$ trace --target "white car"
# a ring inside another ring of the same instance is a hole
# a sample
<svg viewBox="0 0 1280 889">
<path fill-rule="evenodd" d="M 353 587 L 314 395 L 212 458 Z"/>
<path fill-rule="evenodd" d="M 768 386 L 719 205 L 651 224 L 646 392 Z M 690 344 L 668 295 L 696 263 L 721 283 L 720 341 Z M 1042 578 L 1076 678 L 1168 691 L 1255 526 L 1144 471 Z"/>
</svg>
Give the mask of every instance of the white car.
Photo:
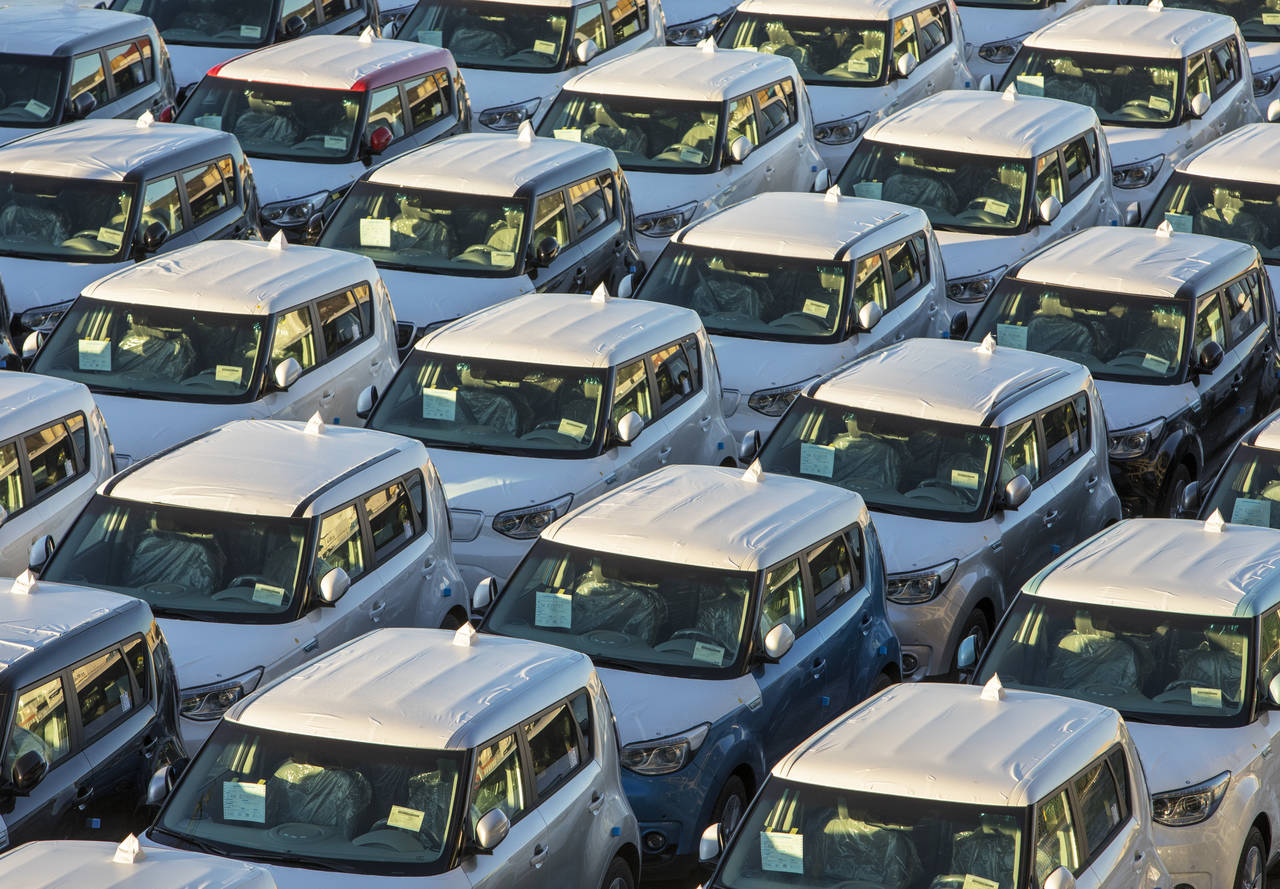
<svg viewBox="0 0 1280 889">
<path fill-rule="evenodd" d="M 28 566 L 32 548 L 48 534 L 58 540 L 101 482 L 114 472 L 112 447 L 105 422 L 88 389 L 81 384 L 33 374 L 0 372 L 0 495 L 0 576 L 15 577 Z"/>
<path fill-rule="evenodd" d="M 813 735 L 776 766 L 725 851 L 709 885 L 764 889 L 780 886 L 981 889 L 1155 889 L 1171 885 L 1153 841 L 1149 794 L 1131 728 L 1111 708 L 1045 695 L 1003 690 L 997 681 L 983 689 L 951 685 L 913 685 L 892 687 Z M 710 829 L 701 841 L 706 861 L 720 854 L 721 838 Z"/>
<path fill-rule="evenodd" d="M 1209 889 L 1249 889 L 1266 885 L 1266 868 L 1280 856 L 1272 831 L 1280 821 L 1280 760 L 1270 754 L 1280 738 L 1274 712 L 1280 705 L 1280 593 L 1274 568 L 1280 560 L 1280 536 L 1273 529 L 1227 524 L 1216 514 L 1208 520 L 1133 520 L 1116 525 L 1062 557 L 1029 581 L 1009 611 L 980 664 L 975 681 L 982 682 L 997 674 L 1007 687 L 1050 692 L 1119 709 L 1129 723 L 1152 793 L 1155 840 L 1172 879 L 1161 884 Z"/>
<path fill-rule="evenodd" d="M 377 629 L 287 676 L 231 709 L 182 776 L 143 840 L 147 848 L 173 846 L 265 864 L 280 889 L 365 889 L 377 885 L 448 889 L 635 889 L 640 859 L 637 823 L 622 789 L 611 707 L 600 679 L 587 656 L 548 645 L 476 634 L 469 624 L 454 632 L 418 629 Z M 157 776 L 155 798 L 161 797 L 172 770 Z"/>
<path fill-rule="evenodd" d="M 736 464 L 737 446 L 721 415 L 721 385 L 712 350 L 697 315 L 687 309 L 608 297 L 597 295 L 531 294 L 485 309 L 427 334 L 417 345 L 369 415 L 368 427 L 418 438 L 430 447 L 449 502 L 455 553 L 468 586 L 489 575 L 506 579 L 548 523 L 607 491 L 667 463 Z"/>
<path fill-rule="evenodd" d="M 841 196 L 836 189 L 825 195 L 778 193 L 760 195 L 713 214 L 676 233 L 634 294 L 637 298 L 688 307 L 698 312 L 711 338 L 725 388 L 723 408 L 732 432 L 742 441 L 754 430 L 766 436 L 798 394 L 810 383 L 851 360 L 908 337 L 946 335 L 949 322 L 945 306 L 945 279 L 937 240 L 923 211 L 906 206 Z"/>
<path fill-rule="evenodd" d="M 262 203 L 261 221 L 268 234 L 283 228 L 296 238 L 315 237 L 345 191 L 377 158 L 394 156 L 467 129 L 469 116 L 464 83 L 451 55 L 446 50 L 400 41 L 377 39 L 367 30 L 361 37 L 318 35 L 290 41 L 239 56 L 210 70 L 180 109 L 178 122 L 234 133 L 253 163 L 255 183 Z"/>
<path fill-rule="evenodd" d="M 794 60 L 814 108 L 814 134 L 824 163 L 832 172 L 842 168 L 861 133 L 872 123 L 937 91 L 972 88 L 979 85 L 964 60 L 965 39 L 954 3 L 947 0 L 745 0 L 733 14 L 717 41 L 725 49 L 743 49 L 786 56 Z"/>
<path fill-rule="evenodd" d="M 1254 100 L 1249 56 L 1234 20 L 1224 15 L 1184 9 L 1165 9 L 1160 0 L 1153 0 L 1148 6 L 1092 7 L 1048 25 L 1027 38 L 1000 85 L 1027 95 L 1046 96 L 1080 103 L 1094 109 L 1103 124 L 1113 160 L 1117 199 L 1126 205 L 1126 224 L 1137 224 L 1137 217 L 1151 204 L 1176 165 L 1186 155 L 1239 126 L 1262 120 Z"/>
<path fill-rule="evenodd" d="M 1059 100 L 1021 96 L 1011 90 L 1002 93 L 949 91 L 929 97 L 871 127 L 837 180 L 844 193 L 918 206 L 929 216 L 940 244 L 947 277 L 948 314 L 971 321 L 1007 268 L 1041 246 L 1090 225 L 1118 225 L 1121 215 L 1113 197 L 1111 161 L 1102 127 L 1092 109 Z"/>
<path fill-rule="evenodd" d="M 66 889 L 71 886 L 106 887 L 113 889 L 266 889 L 278 889 L 269 872 L 255 865 L 227 859 L 215 859 L 194 852 L 171 849 L 141 849 L 138 839 L 131 835 L 118 845 L 109 842 L 57 840 L 26 843 L 0 856 L 0 883 L 31 889 Z"/>
<path fill-rule="evenodd" d="M 535 125 L 545 116 L 558 91 L 580 66 L 595 66 L 650 46 L 664 45 L 663 12 L 658 0 L 418 0 L 394 35 L 401 39 L 442 46 L 453 54 L 464 75 L 473 112 L 473 127 L 479 132 L 514 132 L 525 119 Z"/>
<path fill-rule="evenodd" d="M 287 246 L 280 235 L 272 242 L 218 241 L 202 243 L 125 269 L 87 287 L 43 344 L 32 365 L 33 371 L 85 383 L 93 393 L 114 435 L 116 455 L 122 464 L 145 457 L 228 421 L 247 418 L 306 419 L 318 410 L 327 422 L 354 422 L 358 393 L 368 385 L 385 385 L 396 371 L 395 318 L 388 294 L 372 262 L 364 257 L 322 248 Z"/>
<path fill-rule="evenodd" d="M 438 476 L 423 446 L 412 440 L 356 428 L 327 426 L 315 419 L 308 424 L 274 421 L 244 421 L 225 425 L 167 453 L 136 463 L 103 485 L 41 568 L 42 578 L 123 593 L 148 601 L 171 646 L 180 686 L 181 731 L 188 749 L 196 750 L 231 703 L 301 663 L 377 626 L 459 626 L 470 616 L 469 601 L 450 551 L 448 516 Z"/>
<path fill-rule="evenodd" d="M 587 71 L 568 81 L 537 129 L 539 135 L 605 145 L 613 150 L 627 176 L 634 202 L 640 255 L 650 264 L 676 230 L 707 213 L 765 191 L 825 191 L 829 176 L 816 148 L 810 104 L 794 63 L 784 56 L 717 49 L 709 39 L 696 52 L 677 47 L 651 48 Z"/>
<path fill-rule="evenodd" d="M 971 71 L 978 78 L 991 77 L 994 83 L 999 83 L 1026 38 L 1032 33 L 1061 18 L 1086 7 L 1114 3 L 1116 0 L 956 0 L 966 37 L 965 58 Z"/>
</svg>

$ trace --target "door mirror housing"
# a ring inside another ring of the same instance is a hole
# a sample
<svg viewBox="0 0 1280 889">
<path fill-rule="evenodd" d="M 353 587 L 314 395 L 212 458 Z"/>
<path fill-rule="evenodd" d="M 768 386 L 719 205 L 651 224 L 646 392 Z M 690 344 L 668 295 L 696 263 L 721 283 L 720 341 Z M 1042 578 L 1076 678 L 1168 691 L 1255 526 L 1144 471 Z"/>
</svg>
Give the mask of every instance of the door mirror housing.
<svg viewBox="0 0 1280 889">
<path fill-rule="evenodd" d="M 48 771 L 48 764 L 39 751 L 35 750 L 29 750 L 18 757 L 12 768 L 11 780 L 15 793 L 20 796 L 27 796 L 40 782 Z"/>
<path fill-rule="evenodd" d="M 291 356 L 284 359 L 277 364 L 273 372 L 273 380 L 277 388 L 281 391 L 287 391 L 301 376 L 302 368 L 296 359 Z"/>
<path fill-rule="evenodd" d="M 1211 100 L 1208 94 L 1202 92 L 1196 94 L 1190 101 L 1188 106 L 1190 114 L 1197 119 L 1204 117 L 1210 108 L 1211 104 Z"/>
<path fill-rule="evenodd" d="M 1180 503 L 1178 505 L 1182 516 L 1191 517 L 1198 511 L 1200 504 L 1200 497 L 1199 482 L 1194 480 L 1186 484 L 1183 490 Z"/>
<path fill-rule="evenodd" d="M 1032 485 L 1025 475 L 1019 473 L 1005 485 L 1002 507 L 1006 509 L 1016 510 L 1026 502 L 1032 492 Z"/>
<path fill-rule="evenodd" d="M 985 74 L 979 81 L 978 89 L 984 91 L 993 91 L 995 87 L 995 82 L 991 74 Z"/>
<path fill-rule="evenodd" d="M 1125 206 L 1123 213 L 1123 222 L 1126 227 L 1134 227 L 1140 225 L 1141 221 L 1141 205 L 1137 202 L 1132 202 Z"/>
<path fill-rule="evenodd" d="M 858 312 L 858 322 L 860 331 L 865 332 L 870 332 L 879 323 L 883 316 L 883 311 L 879 304 L 873 302 L 869 302 L 861 307 Z"/>
<path fill-rule="evenodd" d="M 711 864 L 718 859 L 722 851 L 720 839 L 720 823 L 713 823 L 703 830 L 699 842 L 698 855 L 700 863 Z"/>
<path fill-rule="evenodd" d="M 162 805 L 184 770 L 188 761 L 184 758 L 157 769 L 149 780 L 145 800 L 146 806 L 155 807 Z"/>
<path fill-rule="evenodd" d="M 951 339 L 961 340 L 967 335 L 969 328 L 969 321 L 966 312 L 960 312 L 952 317 L 949 324 L 949 333 Z"/>
<path fill-rule="evenodd" d="M 738 458 L 741 463 L 746 464 L 751 462 L 759 452 L 761 444 L 759 431 L 756 429 L 752 429 L 745 433 L 739 446 L 738 453 Z"/>
<path fill-rule="evenodd" d="M 780 623 L 769 630 L 764 639 L 763 647 L 766 658 L 771 662 L 777 662 L 789 652 L 795 641 L 794 633 L 788 624 Z"/>
<path fill-rule="evenodd" d="M 587 38 L 577 42 L 574 48 L 574 57 L 578 64 L 586 65 L 599 54 L 599 48 L 595 41 L 591 38 Z"/>
<path fill-rule="evenodd" d="M 34 359 L 44 341 L 44 334 L 40 331 L 34 331 L 25 338 L 22 345 L 22 359 L 29 362 Z"/>
<path fill-rule="evenodd" d="M 1075 889 L 1076 883 L 1073 875 L 1065 866 L 1059 866 L 1049 874 L 1044 883 L 1044 889 Z"/>
<path fill-rule="evenodd" d="M 918 65 L 918 61 L 912 53 L 908 52 L 898 58 L 895 64 L 895 69 L 899 77 L 906 78 L 910 76 L 916 69 Z"/>
<path fill-rule="evenodd" d="M 510 828 L 510 822 L 506 815 L 499 809 L 492 809 L 478 820 L 475 830 L 475 845 L 481 853 L 487 854 L 492 852 L 506 837 Z"/>
<path fill-rule="evenodd" d="M 1280 709 L 1280 672 L 1269 681 L 1267 692 L 1268 700 L 1272 707 Z"/>
<path fill-rule="evenodd" d="M 976 663 L 977 653 L 977 637 L 974 635 L 967 635 L 960 643 L 957 649 L 956 658 L 956 663 L 958 668 L 963 671 L 971 670 Z"/>
<path fill-rule="evenodd" d="M 291 38 L 298 37 L 306 31 L 307 27 L 305 19 L 298 15 L 291 15 L 283 22 L 283 29 L 286 36 Z"/>
<path fill-rule="evenodd" d="M 66 102 L 66 116 L 72 120 L 81 120 L 87 118 L 97 107 L 97 100 L 93 95 L 87 92 L 83 92 Z"/>
<path fill-rule="evenodd" d="M 538 267 L 548 267 L 559 255 L 561 247 L 557 239 L 551 236 L 546 236 L 535 246 L 534 257 L 534 261 Z"/>
<path fill-rule="evenodd" d="M 387 126 L 378 126 L 371 131 L 368 138 L 368 151 L 371 156 L 375 156 L 380 154 L 388 148 L 394 138 L 392 132 Z"/>
<path fill-rule="evenodd" d="M 828 168 L 824 168 L 816 174 L 813 187 L 814 193 L 824 193 L 830 189 L 830 172 Z"/>
<path fill-rule="evenodd" d="M 334 567 L 325 574 L 319 583 L 319 595 L 323 604 L 332 605 L 342 598 L 350 588 L 351 580 L 346 571 L 340 567 Z"/>
<path fill-rule="evenodd" d="M 1196 371 L 1205 374 L 1213 373 L 1221 364 L 1224 358 L 1224 351 L 1221 345 L 1211 339 L 1202 346 L 1197 356 Z"/>
<path fill-rule="evenodd" d="M 1271 123 L 1280 122 L 1280 99 L 1275 99 L 1267 107 L 1265 115 L 1266 121 Z"/>
<path fill-rule="evenodd" d="M 146 225 L 139 233 L 136 243 L 138 252 L 145 256 L 155 253 L 169 237 L 169 231 L 163 222 L 156 220 Z"/>
<path fill-rule="evenodd" d="M 1038 216 L 1041 223 L 1046 224 L 1050 224 L 1057 218 L 1061 211 L 1062 207 L 1061 203 L 1056 196 L 1050 195 L 1041 202 L 1038 208 Z"/>
<path fill-rule="evenodd" d="M 357 397 L 356 412 L 357 417 L 361 419 L 367 419 L 376 403 L 378 396 L 377 386 L 371 385 L 360 391 Z"/>
<path fill-rule="evenodd" d="M 473 591 L 472 602 L 472 607 L 473 611 L 482 611 L 488 608 L 494 599 L 496 583 L 494 577 L 486 577 L 479 582 Z"/>
<path fill-rule="evenodd" d="M 644 428 L 644 420 L 636 411 L 630 411 L 617 421 L 617 438 L 620 444 L 629 445 L 637 438 Z"/>
<path fill-rule="evenodd" d="M 313 244 L 317 241 L 323 232 L 324 222 L 324 217 L 322 213 L 316 213 L 309 218 L 304 230 L 304 239 L 306 243 Z"/>
<path fill-rule="evenodd" d="M 634 291 L 634 274 L 628 274 L 619 281 L 616 290 L 616 297 L 622 299 L 631 298 Z"/>
<path fill-rule="evenodd" d="M 754 147 L 750 140 L 745 136 L 738 136 L 729 144 L 729 157 L 731 162 L 737 164 L 743 163 L 751 153 Z"/>
<path fill-rule="evenodd" d="M 47 565 L 55 549 L 54 538 L 50 535 L 46 534 L 36 540 L 30 549 L 28 567 L 32 571 L 38 573 Z"/>
</svg>

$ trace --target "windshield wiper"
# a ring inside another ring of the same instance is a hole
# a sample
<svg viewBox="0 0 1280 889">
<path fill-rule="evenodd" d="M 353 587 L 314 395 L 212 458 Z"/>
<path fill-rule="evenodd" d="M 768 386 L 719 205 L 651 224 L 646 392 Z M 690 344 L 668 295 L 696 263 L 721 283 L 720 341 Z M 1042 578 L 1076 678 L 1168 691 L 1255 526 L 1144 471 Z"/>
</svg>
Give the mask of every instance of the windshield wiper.
<svg viewBox="0 0 1280 889">
<path fill-rule="evenodd" d="M 226 615 L 222 613 L 200 611 L 176 608 L 152 604 L 151 609 L 154 616 L 212 622 L 221 622 Z"/>
<path fill-rule="evenodd" d="M 222 852 L 224 857 L 233 857 L 240 860 L 300 866 L 321 870 L 342 872 L 349 870 L 329 860 L 295 853 L 280 853 L 261 850 L 247 850 L 231 855 Z"/>
<path fill-rule="evenodd" d="M 228 857 L 225 849 L 213 843 L 188 835 L 180 834 L 160 826 L 154 826 L 152 831 L 168 836 L 181 843 L 211 855 L 222 857 Z"/>
<path fill-rule="evenodd" d="M 520 451 L 515 449 L 503 448 L 497 446 L 485 444 L 473 444 L 458 442 L 453 442 L 430 439 L 422 439 L 430 447 L 450 449 L 472 452 L 489 453 L 508 456 L 526 456 Z"/>
<path fill-rule="evenodd" d="M 631 662 L 588 653 L 591 660 L 597 666 L 626 670 L 632 672 L 646 673 L 650 672 L 641 665 Z"/>
<path fill-rule="evenodd" d="M 148 399 L 165 400 L 171 397 L 166 394 L 156 393 L 132 388 L 101 385 L 90 382 L 86 384 L 95 392 L 103 394 Z"/>
</svg>

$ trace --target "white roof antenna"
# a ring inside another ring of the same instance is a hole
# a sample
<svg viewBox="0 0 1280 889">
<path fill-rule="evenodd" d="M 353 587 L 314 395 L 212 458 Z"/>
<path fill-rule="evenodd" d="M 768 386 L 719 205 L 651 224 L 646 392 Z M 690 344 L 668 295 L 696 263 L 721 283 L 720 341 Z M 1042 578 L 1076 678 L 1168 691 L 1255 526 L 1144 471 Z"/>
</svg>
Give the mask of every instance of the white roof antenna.
<svg viewBox="0 0 1280 889">
<path fill-rule="evenodd" d="M 993 674 L 992 678 L 985 684 L 980 695 L 980 699 L 984 701 L 999 702 L 1005 700 L 1006 692 L 997 674 Z"/>
<path fill-rule="evenodd" d="M 526 119 L 520 123 L 517 133 L 518 141 L 524 144 L 531 144 L 535 137 L 534 129 L 530 120 Z"/>
<path fill-rule="evenodd" d="M 976 351 L 986 354 L 994 354 L 997 346 L 996 338 L 989 332 L 976 348 Z"/>
<path fill-rule="evenodd" d="M 136 126 L 141 129 L 146 129 L 151 127 L 155 122 L 155 118 L 151 111 L 148 110 L 138 117 L 136 122 Z"/>
<path fill-rule="evenodd" d="M 838 184 L 835 184 L 825 191 L 825 203 L 835 204 L 839 202 L 842 196 L 841 190 Z"/>
<path fill-rule="evenodd" d="M 756 459 L 749 466 L 742 476 L 742 480 L 755 483 L 762 482 L 763 470 L 760 460 Z"/>
<path fill-rule="evenodd" d="M 276 234 L 272 237 L 268 243 L 268 248 L 279 251 L 285 249 L 288 243 L 283 230 L 278 230 Z"/>
<path fill-rule="evenodd" d="M 1205 521 L 1204 526 L 1204 530 L 1209 533 L 1222 533 L 1226 524 L 1220 511 L 1216 509 Z"/>
<path fill-rule="evenodd" d="M 476 630 L 469 621 L 462 624 L 455 632 L 452 641 L 453 645 L 461 647 L 470 647 L 474 644 L 474 640 L 477 635 Z"/>
<path fill-rule="evenodd" d="M 1170 239 L 1174 231 L 1169 221 L 1165 218 L 1155 230 L 1157 236 Z"/>
<path fill-rule="evenodd" d="M 312 435 L 320 435 L 324 433 L 326 425 L 320 413 L 317 410 L 310 418 L 304 428 L 304 433 Z"/>
<path fill-rule="evenodd" d="M 14 580 L 11 586 L 10 593 L 16 595 L 27 595 L 36 591 L 37 587 L 37 578 L 33 571 L 26 569 Z"/>
<path fill-rule="evenodd" d="M 116 847 L 113 857 L 113 863 L 130 864 L 143 860 L 146 856 L 136 836 L 131 833 Z"/>
<path fill-rule="evenodd" d="M 591 302 L 602 303 L 610 299 L 610 294 L 605 284 L 602 281 L 593 291 L 591 295 Z"/>
<path fill-rule="evenodd" d="M 697 44 L 697 46 L 703 53 L 710 54 L 714 54 L 717 49 L 714 37 L 709 36 Z"/>
<path fill-rule="evenodd" d="M 1002 95 L 1003 100 L 1013 102 L 1017 100 L 1019 94 L 1016 88 L 1015 84 L 1011 83 L 1005 90 Z"/>
<path fill-rule="evenodd" d="M 371 26 L 367 26 L 359 35 L 359 42 L 366 44 L 371 44 L 375 37 L 374 33 Z"/>
</svg>

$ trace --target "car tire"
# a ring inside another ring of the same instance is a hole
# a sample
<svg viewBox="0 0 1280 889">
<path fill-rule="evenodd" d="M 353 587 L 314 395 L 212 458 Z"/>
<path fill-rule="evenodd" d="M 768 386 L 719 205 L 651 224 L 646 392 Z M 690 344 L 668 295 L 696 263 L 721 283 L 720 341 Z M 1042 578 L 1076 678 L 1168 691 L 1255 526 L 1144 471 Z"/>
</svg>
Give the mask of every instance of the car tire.
<svg viewBox="0 0 1280 889">
<path fill-rule="evenodd" d="M 602 889 L 635 889 L 635 878 L 628 863 L 619 856 L 613 859 L 602 883 Z"/>
<path fill-rule="evenodd" d="M 1158 507 L 1157 517 L 1179 518 L 1180 514 L 1180 506 L 1182 493 L 1185 488 L 1193 479 L 1191 471 L 1185 463 L 1179 463 L 1173 468 L 1168 477 Z"/>
<path fill-rule="evenodd" d="M 1244 844 L 1233 884 L 1234 889 L 1265 889 L 1267 880 L 1266 865 L 1266 850 L 1261 831 L 1255 826 L 1250 829 Z"/>
<path fill-rule="evenodd" d="M 990 641 L 991 631 L 990 623 L 984 611 L 976 607 L 966 620 L 957 641 L 957 652 L 953 656 L 952 667 L 953 675 L 958 676 L 960 671 L 955 659 L 958 655 L 959 643 L 973 635 L 978 635 L 976 654 L 979 658 Z"/>
<path fill-rule="evenodd" d="M 730 776 L 722 788 L 714 806 L 711 821 L 720 825 L 721 848 L 725 847 L 741 819 L 749 802 L 746 785 L 737 774 Z"/>
</svg>

